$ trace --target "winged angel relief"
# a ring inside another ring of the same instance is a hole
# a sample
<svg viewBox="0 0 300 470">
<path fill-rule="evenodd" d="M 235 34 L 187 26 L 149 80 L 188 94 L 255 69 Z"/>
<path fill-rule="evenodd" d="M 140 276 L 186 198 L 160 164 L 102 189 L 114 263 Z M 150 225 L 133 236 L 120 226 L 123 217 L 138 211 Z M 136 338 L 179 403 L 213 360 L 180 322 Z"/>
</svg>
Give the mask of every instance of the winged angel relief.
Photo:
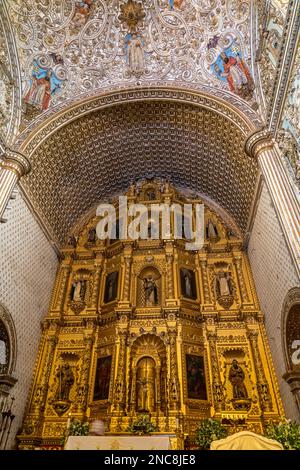
<svg viewBox="0 0 300 470">
<path fill-rule="evenodd" d="M 250 48 L 250 0 L 154 0 L 110 0 L 62 0 L 50 1 L 40 0 L 30 1 L 14 0 L 11 4 L 11 16 L 15 28 L 18 48 L 20 52 L 24 89 L 23 100 L 41 111 L 60 103 L 77 99 L 78 95 L 92 95 L 102 91 L 138 83 L 148 85 L 154 84 L 166 85 L 171 84 L 198 89 L 218 88 L 221 94 L 230 92 L 237 96 L 251 101 L 253 93 L 253 82 L 251 77 Z M 226 64 L 225 54 L 229 60 Z"/>
</svg>

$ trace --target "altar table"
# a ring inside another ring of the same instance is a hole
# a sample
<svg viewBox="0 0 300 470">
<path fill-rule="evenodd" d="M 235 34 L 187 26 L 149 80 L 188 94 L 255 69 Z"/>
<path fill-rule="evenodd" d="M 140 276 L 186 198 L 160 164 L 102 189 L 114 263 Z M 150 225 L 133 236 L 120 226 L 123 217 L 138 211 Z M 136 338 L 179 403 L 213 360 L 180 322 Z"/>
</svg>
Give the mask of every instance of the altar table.
<svg viewBox="0 0 300 470">
<path fill-rule="evenodd" d="M 177 448 L 177 438 L 175 434 L 162 435 L 141 436 L 129 435 L 120 435 L 98 436 L 69 436 L 65 444 L 64 450 L 169 450 Z"/>
</svg>

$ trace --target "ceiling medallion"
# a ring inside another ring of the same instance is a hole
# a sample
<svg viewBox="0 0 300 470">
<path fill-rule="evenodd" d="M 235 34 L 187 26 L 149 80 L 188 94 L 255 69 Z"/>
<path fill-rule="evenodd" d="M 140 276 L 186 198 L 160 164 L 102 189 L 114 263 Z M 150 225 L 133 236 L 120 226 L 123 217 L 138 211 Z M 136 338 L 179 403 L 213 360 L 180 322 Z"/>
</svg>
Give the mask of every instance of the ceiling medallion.
<svg viewBox="0 0 300 470">
<path fill-rule="evenodd" d="M 142 6 L 142 3 L 135 2 L 134 0 L 128 0 L 127 3 L 120 5 L 121 13 L 119 16 L 119 19 L 121 22 L 126 24 L 130 32 L 133 33 L 137 31 L 138 24 L 142 22 L 145 16 L 145 13 Z"/>
</svg>

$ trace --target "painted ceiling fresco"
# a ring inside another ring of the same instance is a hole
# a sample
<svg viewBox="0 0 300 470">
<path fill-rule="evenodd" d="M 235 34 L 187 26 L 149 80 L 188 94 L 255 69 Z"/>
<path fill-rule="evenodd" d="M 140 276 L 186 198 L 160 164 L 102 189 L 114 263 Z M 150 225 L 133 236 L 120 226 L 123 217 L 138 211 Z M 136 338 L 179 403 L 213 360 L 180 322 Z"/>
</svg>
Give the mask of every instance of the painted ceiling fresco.
<svg viewBox="0 0 300 470">
<path fill-rule="evenodd" d="M 22 91 L 25 119 L 31 120 L 55 107 L 65 106 L 85 96 L 93 96 L 105 91 L 137 85 L 164 85 L 198 89 L 209 87 L 245 100 L 252 106 L 255 101 L 250 47 L 251 39 L 251 0 L 146 0 L 142 2 L 131 0 L 24 0 L 8 0 L 9 12 L 14 28 L 21 67 Z"/>
</svg>

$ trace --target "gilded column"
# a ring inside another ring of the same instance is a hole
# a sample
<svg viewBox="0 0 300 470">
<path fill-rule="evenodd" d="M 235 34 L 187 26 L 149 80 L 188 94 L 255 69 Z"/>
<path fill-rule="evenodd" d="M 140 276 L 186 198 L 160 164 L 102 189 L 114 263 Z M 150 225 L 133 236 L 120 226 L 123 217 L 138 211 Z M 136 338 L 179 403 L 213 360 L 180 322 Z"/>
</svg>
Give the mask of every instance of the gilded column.
<svg viewBox="0 0 300 470">
<path fill-rule="evenodd" d="M 170 367 L 169 390 L 169 395 L 170 409 L 176 410 L 179 409 L 180 397 L 180 392 L 178 376 L 177 357 L 176 342 L 177 338 L 177 334 L 176 330 L 169 330 L 170 350 Z"/>
<path fill-rule="evenodd" d="M 71 267 L 70 266 L 70 260 L 66 260 L 67 264 L 64 263 L 61 265 L 59 279 L 57 289 L 57 294 L 54 303 L 54 310 L 59 310 L 57 311 L 63 312 L 63 311 L 67 289 Z"/>
<path fill-rule="evenodd" d="M 89 388 L 89 381 L 90 369 L 92 350 L 94 339 L 93 333 L 89 331 L 86 335 L 84 339 L 84 352 L 82 358 L 82 362 L 80 378 L 80 382 L 78 386 L 77 393 L 77 398 L 76 400 L 79 412 L 86 412 L 87 403 Z"/>
<path fill-rule="evenodd" d="M 260 353 L 258 345 L 258 331 L 248 330 L 247 334 L 250 344 L 254 363 L 256 371 L 257 381 L 257 387 L 262 411 L 272 411 L 273 407 L 272 406 L 272 402 L 270 394 L 269 387 L 264 371 L 264 367 L 262 362 Z"/>
<path fill-rule="evenodd" d="M 207 333 L 207 337 L 209 345 L 210 355 L 210 360 L 212 371 L 212 379 L 213 395 L 214 407 L 217 412 L 220 412 L 225 409 L 225 399 L 223 391 L 223 387 L 221 381 L 219 368 L 218 364 L 219 364 L 216 345 L 217 343 L 217 336 L 216 332 L 212 332 L 208 331 Z"/>
<path fill-rule="evenodd" d="M 121 300 L 119 303 L 119 308 L 129 308 L 130 300 L 130 286 L 131 274 L 132 256 L 133 246 L 132 242 L 124 242 L 124 246 L 123 267 L 123 285 L 121 296 Z"/>
<path fill-rule="evenodd" d="M 89 308 L 93 310 L 98 309 L 98 304 L 100 285 L 101 275 L 103 268 L 103 263 L 104 259 L 103 254 L 104 249 L 96 253 L 96 257 L 94 267 L 93 282 L 93 286 L 91 294 L 91 299 Z"/>
<path fill-rule="evenodd" d="M 234 262 L 236 269 L 237 277 L 240 290 L 241 299 L 243 304 L 245 303 L 249 303 L 249 299 L 247 289 L 244 280 L 243 272 L 242 267 L 242 255 L 234 255 Z"/>
<path fill-rule="evenodd" d="M 172 307 L 176 306 L 176 301 L 174 298 L 174 274 L 173 270 L 174 256 L 173 243 L 171 242 L 165 242 L 166 262 L 166 270 L 167 274 L 166 279 L 167 283 L 166 288 L 166 305 L 170 307 Z"/>
<path fill-rule="evenodd" d="M 44 353 L 42 357 L 42 361 L 39 368 L 42 372 L 40 379 L 36 388 L 34 392 L 34 401 L 35 411 L 38 413 L 42 412 L 45 408 L 48 390 L 50 377 L 51 367 L 53 363 L 55 350 L 58 339 L 57 338 L 58 328 L 57 324 L 50 324 L 49 330 L 46 334 L 46 337 L 44 349 Z"/>
<path fill-rule="evenodd" d="M 284 166 L 277 143 L 271 138 L 271 134 L 267 131 L 261 131 L 253 134 L 247 139 L 245 146 L 246 152 L 251 156 L 257 159 L 260 168 L 268 189 L 284 234 L 299 277 L 300 277 L 300 241 L 299 237 L 300 229 L 300 219 L 299 215 L 300 209 L 300 200 Z"/>
<path fill-rule="evenodd" d="M 119 351 L 117 371 L 117 375 L 114 387 L 115 392 L 114 397 L 114 401 L 115 407 L 119 410 L 125 409 L 126 399 L 126 379 L 125 381 L 126 375 L 126 349 L 127 331 L 119 331 Z"/>
<path fill-rule="evenodd" d="M 201 271 L 202 284 L 203 288 L 204 302 L 206 304 L 211 304 L 211 296 L 210 291 L 208 278 L 207 271 L 207 262 L 206 258 L 203 258 L 199 256 Z"/>
<path fill-rule="evenodd" d="M 2 161 L 0 161 L 0 220 L 1 220 L 5 210 L 8 202 L 11 196 L 16 184 L 21 177 L 26 174 L 30 171 L 30 164 L 26 157 L 18 152 L 15 152 L 9 149 L 5 149 L 5 153 L 2 157 Z"/>
</svg>

